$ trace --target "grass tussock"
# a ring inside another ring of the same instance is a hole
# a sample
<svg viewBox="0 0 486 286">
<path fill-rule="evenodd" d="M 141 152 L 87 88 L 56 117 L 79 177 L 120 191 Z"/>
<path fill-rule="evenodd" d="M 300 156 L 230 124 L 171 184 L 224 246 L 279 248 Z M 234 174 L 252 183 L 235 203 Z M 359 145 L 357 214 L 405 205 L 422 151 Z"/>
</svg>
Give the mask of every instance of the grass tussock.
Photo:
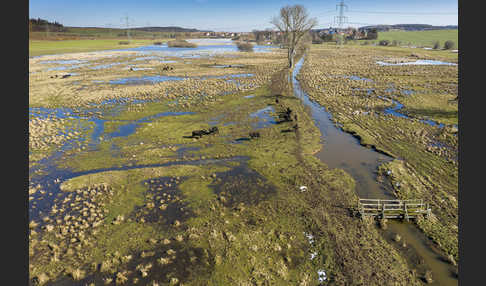
<svg viewBox="0 0 486 286">
<path fill-rule="evenodd" d="M 197 48 L 197 46 L 195 43 L 191 43 L 185 40 L 172 40 L 174 41 L 170 41 L 166 44 L 168 44 L 168 47 L 185 48 Z"/>
<path fill-rule="evenodd" d="M 253 45 L 251 43 L 245 42 L 237 42 L 236 44 L 239 51 L 248 52 L 252 52 L 253 50 Z"/>
</svg>

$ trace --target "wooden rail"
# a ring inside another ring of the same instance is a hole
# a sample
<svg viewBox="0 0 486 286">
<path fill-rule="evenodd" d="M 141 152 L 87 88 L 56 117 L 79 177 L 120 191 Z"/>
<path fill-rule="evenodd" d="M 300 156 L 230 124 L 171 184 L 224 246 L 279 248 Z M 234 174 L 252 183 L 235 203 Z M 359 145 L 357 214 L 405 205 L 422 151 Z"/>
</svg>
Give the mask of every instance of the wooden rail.
<svg viewBox="0 0 486 286">
<path fill-rule="evenodd" d="M 358 199 L 358 210 L 362 218 L 367 216 L 385 218 L 401 218 L 408 220 L 411 218 L 415 218 L 419 215 L 424 215 L 428 218 L 430 216 L 431 210 L 428 203 L 424 203 L 422 199 L 402 200 L 394 200 L 372 199 Z"/>
</svg>

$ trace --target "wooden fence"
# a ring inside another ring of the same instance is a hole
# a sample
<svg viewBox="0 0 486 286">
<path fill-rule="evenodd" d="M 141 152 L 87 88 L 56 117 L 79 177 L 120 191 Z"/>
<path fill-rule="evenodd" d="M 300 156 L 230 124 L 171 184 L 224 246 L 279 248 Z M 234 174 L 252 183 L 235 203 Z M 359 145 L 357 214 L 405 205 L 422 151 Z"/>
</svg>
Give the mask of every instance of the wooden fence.
<svg viewBox="0 0 486 286">
<path fill-rule="evenodd" d="M 402 200 L 394 200 L 372 199 L 359 199 L 358 204 L 358 210 L 362 218 L 367 216 L 383 218 L 401 218 L 408 220 L 411 218 L 415 218 L 419 215 L 424 215 L 428 218 L 430 216 L 431 210 L 428 203 L 424 203 L 422 199 Z"/>
</svg>

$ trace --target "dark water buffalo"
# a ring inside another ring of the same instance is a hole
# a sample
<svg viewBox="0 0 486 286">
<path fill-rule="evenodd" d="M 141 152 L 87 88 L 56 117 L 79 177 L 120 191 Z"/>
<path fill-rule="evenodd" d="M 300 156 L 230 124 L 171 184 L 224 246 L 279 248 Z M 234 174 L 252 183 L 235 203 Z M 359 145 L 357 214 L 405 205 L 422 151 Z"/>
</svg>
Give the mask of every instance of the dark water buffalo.
<svg viewBox="0 0 486 286">
<path fill-rule="evenodd" d="M 203 129 L 204 130 L 196 130 L 192 131 L 192 137 L 195 138 L 201 138 L 204 134 L 205 136 L 207 131 Z"/>
<path fill-rule="evenodd" d="M 254 139 L 252 138 L 258 138 L 260 137 L 260 133 L 258 132 L 250 132 L 249 134 L 250 138 Z"/>
<path fill-rule="evenodd" d="M 218 127 L 214 126 L 215 127 L 212 127 L 208 130 L 205 129 L 197 130 L 192 131 L 192 138 L 200 138 L 204 135 L 217 134 L 219 134 L 219 130 Z"/>
<path fill-rule="evenodd" d="M 211 127 L 209 130 L 208 134 L 214 134 L 212 133 L 216 134 L 219 134 L 219 130 L 217 126 L 213 126 L 215 127 Z"/>
<path fill-rule="evenodd" d="M 281 118 L 283 118 L 283 121 L 286 122 L 292 121 L 291 114 L 292 114 L 292 110 L 291 109 L 287 107 L 286 111 L 280 113 L 279 116 Z"/>
</svg>

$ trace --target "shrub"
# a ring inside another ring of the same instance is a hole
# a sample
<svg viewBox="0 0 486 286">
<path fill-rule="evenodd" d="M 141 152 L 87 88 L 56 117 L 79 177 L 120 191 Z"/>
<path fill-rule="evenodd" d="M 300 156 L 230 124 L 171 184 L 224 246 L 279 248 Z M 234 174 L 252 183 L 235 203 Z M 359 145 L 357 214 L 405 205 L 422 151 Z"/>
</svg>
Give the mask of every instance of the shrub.
<svg viewBox="0 0 486 286">
<path fill-rule="evenodd" d="M 436 41 L 434 44 L 433 49 L 436 50 L 440 48 L 440 44 L 439 41 Z"/>
<path fill-rule="evenodd" d="M 388 40 L 381 40 L 380 42 L 379 40 L 379 45 L 382 46 L 388 46 L 390 45 L 390 41 Z"/>
<path fill-rule="evenodd" d="M 367 32 L 367 39 L 372 40 L 377 39 L 378 37 L 378 33 L 377 29 L 372 29 Z"/>
<path fill-rule="evenodd" d="M 129 41 L 121 41 L 120 40 L 119 45 L 128 45 L 129 43 Z"/>
<path fill-rule="evenodd" d="M 253 50 L 253 45 L 249 43 L 245 42 L 237 42 L 236 44 L 239 51 L 252 52 Z"/>
<path fill-rule="evenodd" d="M 188 42 L 185 40 L 172 40 L 174 41 L 170 41 L 166 44 L 168 44 L 168 47 L 172 47 L 189 48 L 196 48 L 197 46 L 196 44 Z"/>
<path fill-rule="evenodd" d="M 325 34 L 320 38 L 322 38 L 324 42 L 330 42 L 334 41 L 334 38 L 332 34 Z"/>
<path fill-rule="evenodd" d="M 365 41 L 361 44 L 364 45 L 369 45 L 369 42 L 367 41 Z"/>
<path fill-rule="evenodd" d="M 453 41 L 449 40 L 445 42 L 444 45 L 444 49 L 448 50 L 453 48 L 455 44 Z"/>
</svg>

